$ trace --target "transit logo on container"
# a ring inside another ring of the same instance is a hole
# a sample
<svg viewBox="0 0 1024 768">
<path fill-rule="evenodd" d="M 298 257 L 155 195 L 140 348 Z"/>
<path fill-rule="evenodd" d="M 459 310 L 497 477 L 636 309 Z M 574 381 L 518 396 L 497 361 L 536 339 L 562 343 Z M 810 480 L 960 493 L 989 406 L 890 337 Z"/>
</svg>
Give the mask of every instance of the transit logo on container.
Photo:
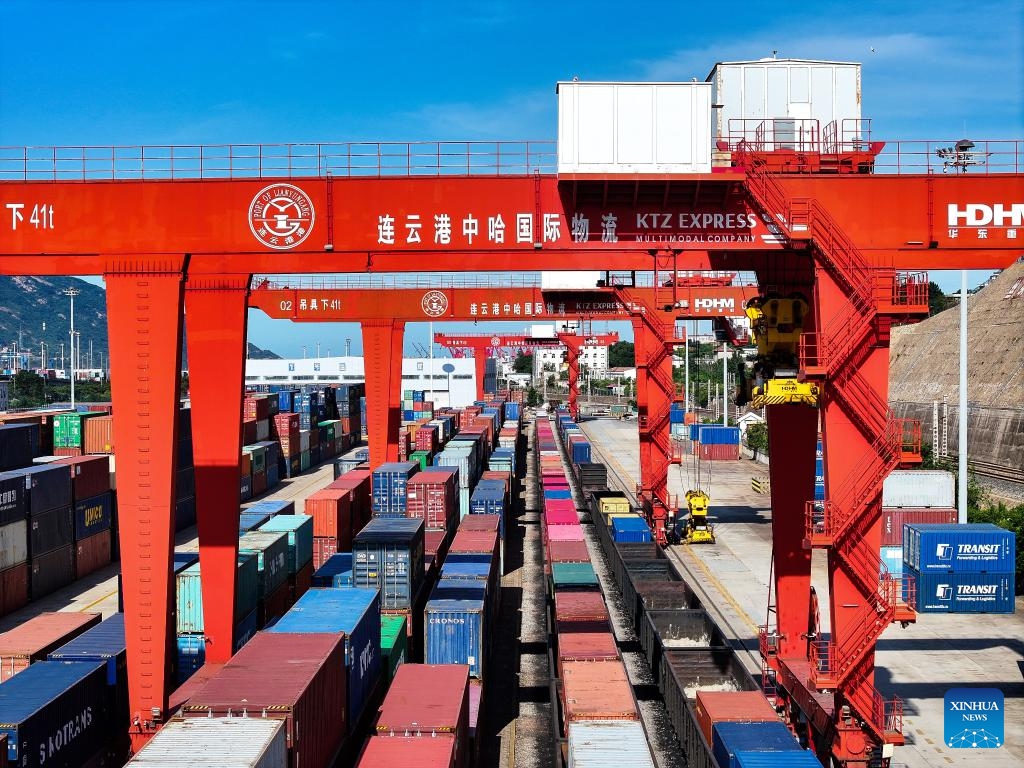
<svg viewBox="0 0 1024 768">
<path fill-rule="evenodd" d="M 1000 690 L 993 688 L 955 688 L 947 691 L 944 700 L 944 741 L 947 746 L 953 748 L 998 748 L 1004 744 L 1004 695 Z"/>
<path fill-rule="evenodd" d="M 249 224 L 254 235 L 261 243 L 275 249 L 289 249 L 298 245 L 306 239 L 313 229 L 315 218 L 315 213 L 312 200 L 306 193 L 297 187 L 289 184 L 273 184 L 259 191 L 254 197 L 249 207 Z"/>
<path fill-rule="evenodd" d="M 945 543 L 939 543 L 936 548 L 936 558 L 942 560 L 949 560 L 952 556 L 952 545 Z"/>
</svg>

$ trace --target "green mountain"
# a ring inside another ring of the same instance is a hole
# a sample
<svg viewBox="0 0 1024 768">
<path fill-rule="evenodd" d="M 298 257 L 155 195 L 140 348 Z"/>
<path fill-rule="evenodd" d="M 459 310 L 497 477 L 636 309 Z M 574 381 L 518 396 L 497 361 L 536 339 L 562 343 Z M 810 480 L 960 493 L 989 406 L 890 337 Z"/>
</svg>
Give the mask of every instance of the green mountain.
<svg viewBox="0 0 1024 768">
<path fill-rule="evenodd" d="M 19 352 L 27 354 L 30 358 L 21 357 L 21 363 L 33 368 L 40 367 L 41 343 L 45 343 L 47 362 L 46 368 L 61 368 L 61 344 L 64 345 L 64 366 L 70 367 L 70 298 L 62 294 L 66 288 L 75 288 L 81 292 L 75 297 L 75 330 L 79 333 L 80 367 L 87 367 L 90 342 L 92 343 L 93 367 L 99 367 L 107 358 L 106 294 L 103 288 L 73 277 L 56 277 L 0 276 L 0 349 L 5 357 L 13 351 L 16 345 Z"/>
<path fill-rule="evenodd" d="M 0 276 L 0 368 L 8 368 L 16 346 L 21 359 L 19 367 L 39 368 L 42 342 L 44 344 L 48 368 L 70 368 L 70 299 L 62 293 L 65 289 L 74 288 L 81 292 L 75 297 L 75 329 L 79 334 L 80 348 L 80 368 L 89 367 L 89 346 L 92 341 L 92 368 L 108 364 L 108 349 L 105 289 L 74 277 L 54 277 Z M 279 359 L 278 354 L 249 343 L 249 359 Z M 64 344 L 64 364 L 61 363 L 61 344 Z"/>
</svg>

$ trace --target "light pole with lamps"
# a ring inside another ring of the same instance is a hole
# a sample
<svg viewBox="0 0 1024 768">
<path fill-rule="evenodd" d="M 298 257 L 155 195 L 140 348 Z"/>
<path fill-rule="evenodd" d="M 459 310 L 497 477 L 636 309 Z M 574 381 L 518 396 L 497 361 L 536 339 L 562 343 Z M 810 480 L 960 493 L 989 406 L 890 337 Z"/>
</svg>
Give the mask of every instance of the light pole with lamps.
<svg viewBox="0 0 1024 768">
<path fill-rule="evenodd" d="M 73 288 L 67 288 L 62 293 L 70 298 L 70 329 L 69 334 L 71 346 L 71 365 L 70 390 L 71 408 L 75 409 L 75 336 L 76 334 L 74 326 L 74 297 L 80 294 L 79 289 Z"/>
</svg>

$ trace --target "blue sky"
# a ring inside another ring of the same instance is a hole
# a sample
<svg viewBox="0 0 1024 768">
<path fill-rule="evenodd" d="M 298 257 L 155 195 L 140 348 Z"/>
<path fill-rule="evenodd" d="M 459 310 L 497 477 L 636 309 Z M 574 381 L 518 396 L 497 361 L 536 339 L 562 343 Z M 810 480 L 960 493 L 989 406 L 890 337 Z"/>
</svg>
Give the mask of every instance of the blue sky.
<svg viewBox="0 0 1024 768">
<path fill-rule="evenodd" d="M 387 140 L 401 141 L 554 139 L 556 132 L 554 82 L 576 76 L 584 80 L 703 80 L 715 62 L 771 56 L 862 61 L 863 113 L 873 119 L 873 136 L 886 139 L 1024 138 L 1024 0 L 972 3 L 736 3 L 721 5 L 674 2 L 303 2 L 216 2 L 3 0 L 4 43 L 0 46 L 0 145 L 112 145 Z M 341 349 L 347 336 L 359 347 L 357 327 L 294 327 L 253 314 L 249 339 L 281 353 L 301 355 L 301 343 Z M 934 274 L 944 288 L 956 289 L 956 273 Z M 423 343 L 427 329 L 412 325 L 406 337 Z"/>
</svg>

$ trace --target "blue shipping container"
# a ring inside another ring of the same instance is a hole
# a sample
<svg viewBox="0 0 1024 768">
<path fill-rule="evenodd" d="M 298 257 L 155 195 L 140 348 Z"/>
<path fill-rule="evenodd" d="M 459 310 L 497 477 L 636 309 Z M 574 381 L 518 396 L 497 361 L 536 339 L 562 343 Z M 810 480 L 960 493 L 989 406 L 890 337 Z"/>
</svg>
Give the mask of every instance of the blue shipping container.
<svg viewBox="0 0 1024 768">
<path fill-rule="evenodd" d="M 709 445 L 734 445 L 739 443 L 739 427 L 715 425 L 699 425 L 698 441 L 702 444 Z"/>
<path fill-rule="evenodd" d="M 974 572 L 1005 573 L 1015 571 L 1015 536 L 1013 532 L 987 524 L 921 524 L 904 526 L 904 558 L 907 565 L 918 571 L 955 572 L 961 573 Z"/>
<path fill-rule="evenodd" d="M 249 506 L 246 511 L 251 513 L 256 512 L 266 513 L 270 516 L 281 515 L 290 515 L 295 514 L 295 507 L 293 501 L 272 500 L 262 500 Z"/>
<path fill-rule="evenodd" d="M 110 529 L 112 524 L 113 506 L 112 492 L 108 492 L 76 502 L 74 509 L 75 531 L 75 537 L 76 541 Z"/>
<path fill-rule="evenodd" d="M 544 490 L 544 498 L 556 500 L 561 499 L 572 499 L 572 495 L 571 490 L 567 489 L 562 490 Z"/>
<path fill-rule="evenodd" d="M 644 543 L 653 541 L 650 528 L 646 521 L 638 517 L 613 517 L 612 522 L 612 537 L 615 542 L 629 542 Z"/>
<path fill-rule="evenodd" d="M 487 650 L 487 623 L 485 589 L 482 582 L 461 580 L 441 580 L 435 588 L 426 606 L 425 614 L 424 661 L 428 664 L 464 664 L 470 666 L 470 677 L 484 679 Z"/>
<path fill-rule="evenodd" d="M 124 613 L 116 613 L 49 654 L 48 659 L 65 662 L 87 662 L 100 661 L 106 663 L 106 676 L 108 685 L 123 685 L 127 693 L 126 662 L 127 658 Z"/>
<path fill-rule="evenodd" d="M 713 725 L 712 753 L 720 768 L 738 768 L 734 755 L 739 751 L 780 752 L 802 751 L 796 739 L 786 726 L 780 722 L 761 722 L 755 723 L 733 722 L 720 722 Z"/>
<path fill-rule="evenodd" d="M 1 473 L 0 478 L 0 525 L 23 520 L 28 516 L 28 504 L 24 478 L 14 473 Z"/>
<path fill-rule="evenodd" d="M 419 468 L 418 462 L 393 462 L 382 464 L 372 472 L 371 488 L 373 512 L 378 515 L 396 515 L 404 517 L 407 507 L 407 488 L 408 480 Z"/>
<path fill-rule="evenodd" d="M 0 425 L 0 471 L 14 470 L 29 466 L 37 452 L 35 449 L 38 442 L 38 426 L 27 424 Z"/>
<path fill-rule="evenodd" d="M 33 664 L 0 685 L 0 733 L 7 736 L 7 760 L 10 765 L 27 768 L 84 766 L 105 744 L 114 730 L 110 692 L 107 684 L 106 663 L 102 661 L 74 663 L 44 661 Z"/>
<path fill-rule="evenodd" d="M 240 478 L 239 487 L 240 491 L 239 495 L 240 503 L 243 503 L 251 499 L 252 493 L 252 480 L 251 475 L 246 475 L 241 477 Z"/>
<path fill-rule="evenodd" d="M 345 633 L 345 664 L 348 671 L 349 719 L 350 728 L 355 726 L 366 703 L 372 694 L 381 673 L 381 610 L 379 589 L 331 588 L 308 590 L 291 609 L 268 632 L 301 633 Z"/>
<path fill-rule="evenodd" d="M 177 574 L 176 578 L 177 634 L 195 634 L 204 632 L 200 563 L 196 562 Z M 235 621 L 238 623 L 256 609 L 258 588 L 258 568 L 256 555 L 239 553 L 237 561 L 235 606 Z"/>
<path fill-rule="evenodd" d="M 573 464 L 587 463 L 591 463 L 591 444 L 588 442 L 571 442 L 572 460 Z"/>
<path fill-rule="evenodd" d="M 381 607 L 385 610 L 405 610 L 410 608 L 424 581 L 424 522 L 419 519 L 393 518 L 374 518 L 356 536 L 353 542 L 353 582 L 356 587 L 381 589 Z"/>
<path fill-rule="evenodd" d="M 185 682 L 205 664 L 205 637 L 201 634 L 179 634 L 176 640 L 177 655 L 176 678 L 179 686 Z M 234 652 L 238 651 L 257 633 L 258 621 L 257 611 L 254 610 L 234 627 Z"/>
<path fill-rule="evenodd" d="M 248 511 L 240 513 L 239 530 L 240 534 L 257 529 L 271 518 L 270 514 L 265 512 Z"/>
<path fill-rule="evenodd" d="M 315 588 L 346 587 L 352 586 L 352 553 L 337 553 L 328 558 L 319 569 L 313 573 L 311 585 Z"/>
<path fill-rule="evenodd" d="M 914 594 L 906 596 L 910 605 L 919 613 L 1013 613 L 1015 609 L 1015 573 L 979 573 L 919 572 L 905 565 L 905 577 L 914 583 Z"/>
<path fill-rule="evenodd" d="M 16 472 L 25 484 L 29 514 L 34 514 L 56 508 L 72 506 L 70 465 L 47 464 L 23 468 Z"/>
<path fill-rule="evenodd" d="M 821 768 L 822 764 L 809 750 L 802 750 L 798 752 L 788 751 L 782 752 L 738 751 L 733 754 L 733 764 L 739 768 Z"/>
<path fill-rule="evenodd" d="M 882 563 L 889 574 L 900 577 L 903 573 L 903 548 L 900 546 L 882 546 L 880 553 Z"/>
<path fill-rule="evenodd" d="M 294 576 L 312 560 L 313 554 L 313 520 L 312 516 L 300 514 L 279 515 L 260 525 L 259 530 L 266 532 L 281 532 L 287 534 L 288 548 L 288 574 Z"/>
</svg>

